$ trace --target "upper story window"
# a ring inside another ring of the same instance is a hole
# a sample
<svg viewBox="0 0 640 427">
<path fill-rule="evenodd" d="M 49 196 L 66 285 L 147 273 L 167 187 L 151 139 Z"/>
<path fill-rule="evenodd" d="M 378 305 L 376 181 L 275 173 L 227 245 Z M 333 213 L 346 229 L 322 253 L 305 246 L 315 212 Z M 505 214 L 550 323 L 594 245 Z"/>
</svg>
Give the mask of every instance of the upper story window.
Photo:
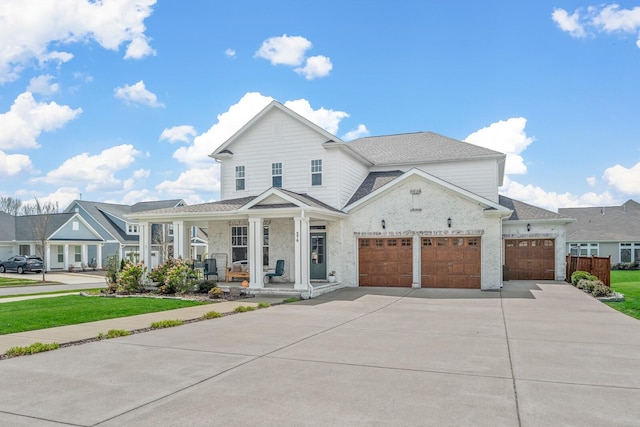
<svg viewBox="0 0 640 427">
<path fill-rule="evenodd" d="M 173 224 L 167 224 L 167 235 L 169 236 L 173 236 L 174 234 L 174 228 Z"/>
<path fill-rule="evenodd" d="M 313 186 L 321 186 L 322 184 L 322 162 L 321 158 L 316 160 L 312 160 L 311 163 L 311 182 Z"/>
<path fill-rule="evenodd" d="M 245 166 L 237 166 L 236 165 L 235 170 L 236 190 L 245 190 Z"/>
<path fill-rule="evenodd" d="M 275 187 L 281 188 L 282 186 L 282 173 L 283 169 L 282 167 L 282 163 L 278 162 L 280 163 L 272 163 L 272 186 Z"/>
<path fill-rule="evenodd" d="M 137 224 L 127 224 L 127 234 L 131 235 L 135 235 L 139 234 L 139 225 Z"/>
</svg>

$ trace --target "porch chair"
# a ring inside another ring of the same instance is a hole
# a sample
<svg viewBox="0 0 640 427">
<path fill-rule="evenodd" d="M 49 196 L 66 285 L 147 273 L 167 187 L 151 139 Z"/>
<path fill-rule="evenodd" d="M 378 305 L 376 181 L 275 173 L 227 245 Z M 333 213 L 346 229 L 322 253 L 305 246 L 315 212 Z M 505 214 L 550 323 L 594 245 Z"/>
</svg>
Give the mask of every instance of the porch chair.
<svg viewBox="0 0 640 427">
<path fill-rule="evenodd" d="M 206 259 L 204 262 L 204 277 L 207 281 L 209 277 L 210 276 L 216 276 L 216 280 L 218 279 L 217 266 L 216 259 L 212 258 L 210 259 Z"/>
<path fill-rule="evenodd" d="M 283 276 L 284 272 L 284 260 L 277 260 L 276 265 L 275 272 L 271 273 L 267 273 L 264 278 L 268 278 L 268 282 L 270 283 L 272 278 L 275 277 L 279 277 Z"/>
</svg>

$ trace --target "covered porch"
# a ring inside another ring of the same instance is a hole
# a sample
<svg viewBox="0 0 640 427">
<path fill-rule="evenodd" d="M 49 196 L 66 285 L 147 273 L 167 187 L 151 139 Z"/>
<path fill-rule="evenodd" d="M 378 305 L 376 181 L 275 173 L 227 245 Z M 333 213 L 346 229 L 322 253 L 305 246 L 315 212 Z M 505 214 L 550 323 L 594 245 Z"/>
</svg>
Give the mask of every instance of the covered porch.
<svg viewBox="0 0 640 427">
<path fill-rule="evenodd" d="M 331 230 L 340 227 L 330 227 L 347 217 L 344 213 L 323 204 L 307 196 L 280 189 L 273 188 L 259 196 L 139 213 L 135 214 L 140 224 L 140 256 L 146 265 L 151 265 L 151 243 L 150 228 L 153 223 L 173 224 L 173 254 L 175 258 L 191 259 L 191 229 L 198 226 L 207 230 L 207 251 L 203 258 L 216 260 L 217 279 L 221 286 L 241 286 L 246 279 L 248 289 L 255 293 L 262 290 L 302 293 L 313 296 L 321 288 L 315 284 L 328 283 L 328 274 L 339 261 L 328 257 L 327 247 L 330 241 Z M 278 260 L 284 262 L 284 272 L 268 281 L 266 274 L 274 272 Z"/>
</svg>

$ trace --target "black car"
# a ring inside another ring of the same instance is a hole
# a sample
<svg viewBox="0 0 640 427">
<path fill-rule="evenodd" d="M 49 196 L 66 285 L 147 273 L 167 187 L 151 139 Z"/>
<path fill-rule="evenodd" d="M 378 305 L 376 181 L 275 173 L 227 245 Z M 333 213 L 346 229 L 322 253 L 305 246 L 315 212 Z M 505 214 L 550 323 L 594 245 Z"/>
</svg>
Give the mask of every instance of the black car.
<svg viewBox="0 0 640 427">
<path fill-rule="evenodd" d="M 20 274 L 22 274 L 27 271 L 39 273 L 43 270 L 43 262 L 41 258 L 33 256 L 15 256 L 10 258 L 6 261 L 0 261 L 0 274 L 10 270 L 15 271 Z"/>
</svg>

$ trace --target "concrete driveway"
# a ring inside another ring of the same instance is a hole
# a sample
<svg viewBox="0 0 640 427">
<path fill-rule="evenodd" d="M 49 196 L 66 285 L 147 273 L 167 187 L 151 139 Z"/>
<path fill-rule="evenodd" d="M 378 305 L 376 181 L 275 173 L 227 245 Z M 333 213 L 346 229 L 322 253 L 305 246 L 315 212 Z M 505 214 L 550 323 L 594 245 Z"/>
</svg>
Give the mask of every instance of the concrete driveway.
<svg viewBox="0 0 640 427">
<path fill-rule="evenodd" d="M 245 426 L 249 425 L 366 426 L 462 425 L 467 426 L 638 425 L 640 410 L 640 322 L 614 311 L 568 284 L 506 281 L 503 292 L 483 292 L 470 290 L 346 289 L 312 300 L 190 324 L 184 326 L 68 348 L 36 355 L 0 361 L 0 425 L 25 426 L 93 425 L 110 426 Z"/>
</svg>

